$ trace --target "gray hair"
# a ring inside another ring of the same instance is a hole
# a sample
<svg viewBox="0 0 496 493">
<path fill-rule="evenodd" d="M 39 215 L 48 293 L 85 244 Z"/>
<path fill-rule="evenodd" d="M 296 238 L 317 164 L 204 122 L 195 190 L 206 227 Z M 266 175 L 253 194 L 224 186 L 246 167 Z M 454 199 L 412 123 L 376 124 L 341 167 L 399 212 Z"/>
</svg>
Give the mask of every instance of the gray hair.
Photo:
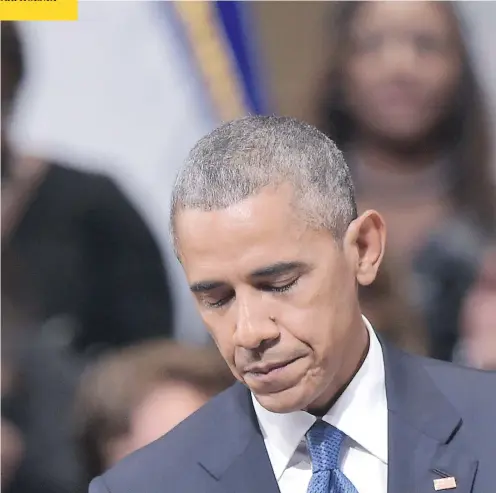
<svg viewBox="0 0 496 493">
<path fill-rule="evenodd" d="M 191 151 L 176 179 L 172 194 L 170 226 L 173 245 L 177 246 L 174 219 L 180 209 L 198 209 L 206 211 L 226 208 L 256 194 L 265 187 L 291 183 L 295 192 L 294 202 L 296 211 L 313 226 L 331 231 L 337 241 L 341 240 L 350 222 L 357 217 L 357 210 L 349 168 L 334 142 L 313 126 L 288 117 L 264 116 L 248 116 L 222 125 L 200 140 Z"/>
</svg>

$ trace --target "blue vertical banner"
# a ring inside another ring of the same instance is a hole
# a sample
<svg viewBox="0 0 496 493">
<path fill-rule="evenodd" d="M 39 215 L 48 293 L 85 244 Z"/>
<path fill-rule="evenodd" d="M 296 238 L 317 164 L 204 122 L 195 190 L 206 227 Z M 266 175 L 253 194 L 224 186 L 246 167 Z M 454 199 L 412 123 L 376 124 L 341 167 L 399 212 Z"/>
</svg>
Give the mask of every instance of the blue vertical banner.
<svg viewBox="0 0 496 493">
<path fill-rule="evenodd" d="M 260 65 L 257 50 L 258 41 L 252 19 L 250 15 L 250 1 L 236 1 L 218 0 L 214 2 L 218 12 L 219 21 L 225 33 L 226 39 L 235 60 L 246 104 L 252 113 L 262 114 L 267 109 L 264 102 L 262 80 L 259 70 Z"/>
<path fill-rule="evenodd" d="M 250 2 L 216 1 L 193 2 L 180 0 L 174 2 L 175 10 L 181 26 L 184 38 L 211 100 L 214 108 L 221 120 L 229 120 L 247 114 L 259 114 L 267 111 L 263 95 L 264 89 L 259 67 L 259 60 L 256 48 L 258 43 L 255 27 L 250 15 Z"/>
</svg>

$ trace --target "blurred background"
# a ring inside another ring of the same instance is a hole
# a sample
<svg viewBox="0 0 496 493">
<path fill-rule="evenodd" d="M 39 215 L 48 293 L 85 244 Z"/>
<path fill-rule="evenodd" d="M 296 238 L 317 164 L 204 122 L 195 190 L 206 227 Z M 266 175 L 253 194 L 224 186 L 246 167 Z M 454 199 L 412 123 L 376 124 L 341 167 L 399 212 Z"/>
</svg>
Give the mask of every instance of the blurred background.
<svg viewBox="0 0 496 493">
<path fill-rule="evenodd" d="M 372 207 L 382 211 L 388 225 L 388 254 L 376 283 L 360 292 L 364 310 L 376 330 L 409 351 L 485 370 L 496 369 L 496 163 L 495 159 L 496 71 L 496 2 L 176 2 L 80 2 L 78 22 L 1 23 L 2 167 L 2 369 L 1 486 L 8 493 L 74 493 L 86 491 L 88 481 L 125 455 L 160 436 L 232 382 L 231 377 L 204 330 L 168 239 L 169 199 L 175 173 L 196 140 L 223 121 L 250 113 L 291 115 L 313 123 L 339 144 L 353 173 L 360 211 Z"/>
</svg>

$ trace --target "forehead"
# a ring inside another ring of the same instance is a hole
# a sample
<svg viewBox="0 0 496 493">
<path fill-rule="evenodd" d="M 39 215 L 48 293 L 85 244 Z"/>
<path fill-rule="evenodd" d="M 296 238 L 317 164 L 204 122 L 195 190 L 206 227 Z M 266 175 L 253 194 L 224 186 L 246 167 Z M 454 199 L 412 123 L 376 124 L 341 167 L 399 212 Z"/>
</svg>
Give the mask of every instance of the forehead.
<svg viewBox="0 0 496 493">
<path fill-rule="evenodd" d="M 176 229 L 180 259 L 189 280 L 207 277 L 230 275 L 244 275 L 257 268 L 283 261 L 304 260 L 312 255 L 312 251 L 320 247 L 325 243 L 332 243 L 332 236 L 326 231 L 317 231 L 309 227 L 306 222 L 296 214 L 292 206 L 292 198 L 291 187 L 286 185 L 273 189 L 266 189 L 256 195 L 225 209 L 206 212 L 199 210 L 186 209 L 179 212 L 176 219 Z"/>
<path fill-rule="evenodd" d="M 352 24 L 352 29 L 355 34 L 372 29 L 393 29 L 396 31 L 407 31 L 413 29 L 421 29 L 425 31 L 434 32 L 441 35 L 449 36 L 453 29 L 453 21 L 446 7 L 437 2 L 392 2 L 366 2 L 360 7 Z"/>
</svg>

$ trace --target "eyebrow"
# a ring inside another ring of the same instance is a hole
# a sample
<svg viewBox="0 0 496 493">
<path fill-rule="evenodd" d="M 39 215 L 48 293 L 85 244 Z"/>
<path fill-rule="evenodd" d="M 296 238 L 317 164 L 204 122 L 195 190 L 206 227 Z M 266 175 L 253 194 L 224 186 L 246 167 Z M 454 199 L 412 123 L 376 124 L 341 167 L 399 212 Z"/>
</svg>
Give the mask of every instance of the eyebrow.
<svg viewBox="0 0 496 493">
<path fill-rule="evenodd" d="M 308 267 L 307 265 L 301 262 L 295 262 L 280 262 L 267 266 L 261 268 L 256 270 L 250 274 L 250 277 L 254 278 L 275 276 L 288 273 L 296 270 L 307 269 Z"/>
<path fill-rule="evenodd" d="M 201 282 L 194 283 L 190 285 L 190 290 L 194 293 L 200 293 L 209 291 L 225 285 L 225 283 L 218 281 L 199 281 Z"/>
</svg>

